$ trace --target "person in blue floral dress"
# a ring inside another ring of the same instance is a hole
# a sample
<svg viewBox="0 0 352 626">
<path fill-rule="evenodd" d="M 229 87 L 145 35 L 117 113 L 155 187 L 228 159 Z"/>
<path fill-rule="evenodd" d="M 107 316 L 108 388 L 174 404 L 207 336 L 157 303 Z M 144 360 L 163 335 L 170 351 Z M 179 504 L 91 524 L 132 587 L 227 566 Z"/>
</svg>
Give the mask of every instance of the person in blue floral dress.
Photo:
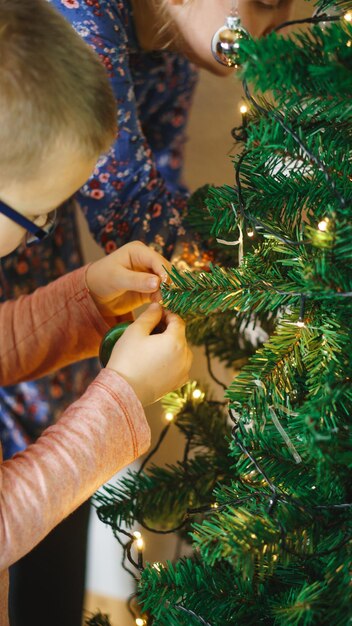
<svg viewBox="0 0 352 626">
<path fill-rule="evenodd" d="M 190 0 L 181 3 L 168 0 L 51 0 L 52 4 L 70 21 L 77 32 L 98 54 L 110 77 L 116 97 L 118 112 L 118 136 L 110 152 L 99 159 L 94 174 L 76 196 L 76 201 L 84 214 L 92 234 L 105 252 L 109 253 L 128 241 L 137 239 L 152 245 L 170 259 L 177 241 L 181 241 L 185 234 L 183 223 L 188 194 L 182 180 L 182 165 L 188 115 L 198 75 L 196 64 L 220 74 L 228 74 L 228 68 L 217 67 L 210 53 L 211 33 L 221 26 L 231 9 L 231 0 Z M 33 551 L 13 568 L 10 602 L 13 626 L 31 625 L 79 626 L 83 599 L 86 532 L 89 508 L 86 504 Z M 25 448 L 85 390 L 97 371 L 97 362 L 93 360 L 69 367 L 35 383 L 26 383 L 0 390 L 0 432 L 5 458 Z M 0 268 L 0 299 L 15 298 L 51 281 L 81 265 L 82 259 L 75 216 L 74 201 L 70 201 L 62 212 L 54 237 L 32 248 L 23 248 L 2 260 Z M 286 18 L 292 0 L 265 0 L 258 2 L 238 0 L 246 25 L 255 34 L 260 35 Z M 176 47 L 172 41 L 171 49 L 153 49 L 153 40 L 145 45 L 143 28 L 152 33 L 151 18 L 166 2 L 182 35 Z M 70 536 L 70 549 L 63 550 L 62 545 Z M 16 602 L 17 594 L 21 595 L 21 606 Z M 182 8 L 189 12 L 183 19 Z M 191 250 L 191 261 L 195 256 Z"/>
</svg>

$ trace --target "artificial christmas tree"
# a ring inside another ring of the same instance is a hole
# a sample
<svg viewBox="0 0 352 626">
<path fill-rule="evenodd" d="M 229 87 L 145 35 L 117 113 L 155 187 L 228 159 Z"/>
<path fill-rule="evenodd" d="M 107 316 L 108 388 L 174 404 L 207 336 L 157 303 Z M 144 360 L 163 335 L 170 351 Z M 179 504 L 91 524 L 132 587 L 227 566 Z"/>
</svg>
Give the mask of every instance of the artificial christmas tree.
<svg viewBox="0 0 352 626">
<path fill-rule="evenodd" d="M 216 340 L 222 341 L 224 360 L 230 365 L 242 347 L 237 332 L 261 318 L 269 327 L 270 339 L 256 351 L 226 391 L 224 402 L 216 402 L 193 383 L 163 399 L 168 422 L 157 445 L 161 444 L 172 423 L 185 435 L 185 455 L 178 465 L 161 468 L 149 465 L 154 449 L 138 471 L 96 496 L 99 518 L 111 525 L 120 542 L 125 535 L 124 552 L 138 581 L 137 604 L 131 604 L 138 623 L 159 626 L 287 625 L 345 626 L 352 623 L 351 580 L 352 517 L 351 469 L 352 459 L 352 163 L 352 2 L 319 0 L 309 29 L 285 38 L 275 32 L 260 41 L 244 40 L 238 53 L 248 106 L 244 129 L 236 134 L 245 143 L 242 153 L 234 159 L 235 186 L 208 190 L 205 203 L 194 197 L 191 219 L 220 246 L 219 262 L 207 272 L 171 272 L 172 284 L 164 287 L 164 305 L 188 318 L 194 341 L 207 343 L 209 356 L 221 353 Z M 178 532 L 193 539 L 194 555 L 175 562 L 144 564 L 142 539 L 132 528 L 134 524 L 163 533 Z M 231 268 L 231 255 L 239 261 Z M 120 530 L 123 523 L 132 531 Z"/>
</svg>

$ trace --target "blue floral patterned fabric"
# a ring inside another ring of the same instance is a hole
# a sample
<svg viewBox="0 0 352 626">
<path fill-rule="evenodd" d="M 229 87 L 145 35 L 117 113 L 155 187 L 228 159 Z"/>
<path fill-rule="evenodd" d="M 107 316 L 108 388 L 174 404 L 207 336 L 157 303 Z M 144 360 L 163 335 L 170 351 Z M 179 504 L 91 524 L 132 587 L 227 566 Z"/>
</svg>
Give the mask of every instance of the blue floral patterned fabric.
<svg viewBox="0 0 352 626">
<path fill-rule="evenodd" d="M 130 239 L 139 239 L 148 242 L 168 256 L 171 254 L 176 238 L 184 233 L 182 222 L 186 191 L 181 182 L 182 158 L 188 112 L 197 75 L 195 68 L 183 57 L 170 52 L 152 53 L 143 52 L 139 47 L 135 32 L 130 0 L 51 0 L 52 4 L 59 10 L 81 36 L 98 54 L 109 75 L 118 104 L 118 137 L 109 154 L 100 158 L 93 176 L 80 192 L 79 201 L 95 238 L 108 252 Z"/>
<path fill-rule="evenodd" d="M 92 177 L 77 195 L 78 202 L 85 215 L 93 236 L 107 253 L 128 241 L 138 239 L 150 244 L 168 257 L 172 254 L 176 239 L 184 234 L 182 219 L 188 193 L 182 183 L 182 156 L 188 112 L 197 78 L 197 71 L 185 58 L 169 52 L 146 53 L 139 47 L 134 28 L 133 15 L 129 0 L 51 0 L 53 4 L 73 26 L 81 37 L 96 51 L 109 74 L 118 105 L 118 135 L 110 152 L 100 158 Z M 72 402 L 83 392 L 97 371 L 96 359 L 68 367 L 39 381 L 27 383 L 0 390 L 0 437 L 4 450 L 4 457 L 8 458 L 31 442 Z M 63 212 L 53 238 L 29 249 L 22 248 L 2 260 L 0 268 L 0 296 L 2 300 L 17 297 L 51 281 L 82 264 L 73 206 L 71 202 Z"/>
</svg>

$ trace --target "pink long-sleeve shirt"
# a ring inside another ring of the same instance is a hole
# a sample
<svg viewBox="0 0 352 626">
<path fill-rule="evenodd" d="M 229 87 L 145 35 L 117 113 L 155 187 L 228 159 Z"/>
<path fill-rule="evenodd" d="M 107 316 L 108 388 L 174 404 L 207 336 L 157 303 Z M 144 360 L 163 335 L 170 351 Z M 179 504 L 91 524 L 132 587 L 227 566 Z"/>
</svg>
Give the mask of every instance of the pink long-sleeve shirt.
<svg viewBox="0 0 352 626">
<path fill-rule="evenodd" d="M 49 531 L 90 496 L 115 473 L 141 455 L 150 446 L 150 431 L 142 406 L 129 384 L 112 370 L 102 370 L 82 397 L 65 411 L 58 423 L 48 428 L 38 440 L 25 451 L 17 454 L 10 460 L 3 463 L 0 447 L 0 626 L 8 626 L 7 598 L 8 594 L 8 567 L 34 547 Z M 99 313 L 85 285 L 85 268 L 81 268 L 26 297 L 0 305 L 0 385 L 7 385 L 41 376 L 74 361 L 96 355 L 102 336 L 109 327 Z"/>
</svg>

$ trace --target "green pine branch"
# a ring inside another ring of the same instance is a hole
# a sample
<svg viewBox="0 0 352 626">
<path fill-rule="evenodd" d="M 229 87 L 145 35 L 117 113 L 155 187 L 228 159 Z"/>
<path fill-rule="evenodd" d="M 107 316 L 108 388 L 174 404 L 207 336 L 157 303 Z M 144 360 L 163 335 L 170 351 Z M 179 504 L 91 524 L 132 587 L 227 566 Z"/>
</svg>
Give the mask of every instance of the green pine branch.
<svg viewBox="0 0 352 626">
<path fill-rule="evenodd" d="M 236 626 L 240 624 L 274 626 L 346 626 L 352 622 L 350 571 L 352 560 L 352 333 L 352 214 L 352 28 L 347 19 L 284 38 L 275 34 L 241 44 L 242 72 L 252 98 L 245 131 L 247 135 L 243 152 L 233 157 L 235 185 L 202 190 L 191 199 L 189 220 L 204 238 L 217 238 L 233 245 L 215 242 L 224 265 L 212 266 L 208 272 L 170 272 L 172 284 L 163 286 L 164 305 L 190 319 L 190 335 L 197 344 L 206 341 L 211 354 L 221 354 L 232 365 L 246 324 L 252 319 L 269 319 L 271 326 L 268 340 L 258 348 L 225 393 L 231 409 L 228 418 L 224 407 L 198 393 L 193 383 L 165 398 L 164 409 L 172 414 L 174 426 L 185 436 L 186 454 L 180 462 L 161 468 L 148 464 L 142 472 L 130 472 L 119 484 L 98 495 L 99 516 L 116 530 L 119 524 L 143 524 L 167 531 L 181 524 L 183 532 L 192 532 L 194 556 L 174 563 L 147 564 L 138 587 L 138 597 L 149 624 L 157 626 Z M 351 0 L 318 0 L 322 11 L 335 4 L 341 12 L 352 11 Z"/>
</svg>

